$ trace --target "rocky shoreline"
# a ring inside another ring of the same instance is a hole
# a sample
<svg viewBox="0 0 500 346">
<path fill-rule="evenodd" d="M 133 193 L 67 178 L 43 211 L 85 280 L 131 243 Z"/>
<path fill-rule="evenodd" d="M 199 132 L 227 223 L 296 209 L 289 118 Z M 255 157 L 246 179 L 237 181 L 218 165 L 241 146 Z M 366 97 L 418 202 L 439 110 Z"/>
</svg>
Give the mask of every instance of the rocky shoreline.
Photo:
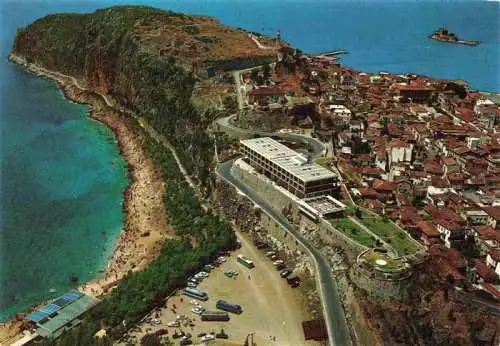
<svg viewBox="0 0 500 346">
<path fill-rule="evenodd" d="M 97 296 L 109 293 L 119 280 L 129 272 L 142 269 L 159 254 L 162 245 L 166 238 L 174 237 L 174 231 L 168 224 L 164 207 L 164 199 L 166 190 L 161 171 L 147 155 L 143 147 L 143 138 L 137 133 L 125 115 L 108 106 L 105 101 L 104 96 L 88 90 L 80 85 L 75 78 L 51 71 L 27 62 L 24 58 L 11 54 L 9 60 L 24 67 L 28 71 L 42 77 L 56 81 L 66 98 L 71 101 L 89 106 L 89 116 L 109 127 L 115 135 L 118 142 L 120 153 L 127 161 L 129 176 L 129 185 L 124 191 L 124 200 L 122 208 L 126 215 L 125 225 L 117 241 L 106 270 L 102 277 L 81 284 L 78 289 L 86 293 Z M 22 331 L 22 322 L 18 316 L 0 328 L 0 344 L 9 343 Z"/>
</svg>

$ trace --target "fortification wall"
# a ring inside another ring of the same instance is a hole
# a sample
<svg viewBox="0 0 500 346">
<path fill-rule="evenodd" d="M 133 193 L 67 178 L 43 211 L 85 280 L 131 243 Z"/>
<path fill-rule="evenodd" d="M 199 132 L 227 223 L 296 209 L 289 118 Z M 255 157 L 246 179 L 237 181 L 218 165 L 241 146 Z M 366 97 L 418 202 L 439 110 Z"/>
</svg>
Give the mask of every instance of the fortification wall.
<svg viewBox="0 0 500 346">
<path fill-rule="evenodd" d="M 409 278 L 397 280 L 384 280 L 377 278 L 374 274 L 374 272 L 355 264 L 351 268 L 349 272 L 351 280 L 359 287 L 365 290 L 372 297 L 384 299 L 401 299 L 406 297 L 411 282 Z"/>
<path fill-rule="evenodd" d="M 324 220 L 320 220 L 319 222 L 314 222 L 305 216 L 301 216 L 300 221 L 301 227 L 303 227 L 311 232 L 316 232 L 324 242 L 333 247 L 340 248 L 343 250 L 343 254 L 348 263 L 352 264 L 356 262 L 357 256 L 368 248 L 354 241 L 332 226 L 331 224 Z"/>
<path fill-rule="evenodd" d="M 271 180 L 262 175 L 257 173 L 251 166 L 247 164 L 241 160 L 236 160 L 231 169 L 232 175 L 249 186 L 253 190 L 258 193 L 261 197 L 263 199 L 273 206 L 288 207 L 286 208 L 293 207 L 294 202 L 291 194 L 286 193 L 278 188 Z"/>
</svg>

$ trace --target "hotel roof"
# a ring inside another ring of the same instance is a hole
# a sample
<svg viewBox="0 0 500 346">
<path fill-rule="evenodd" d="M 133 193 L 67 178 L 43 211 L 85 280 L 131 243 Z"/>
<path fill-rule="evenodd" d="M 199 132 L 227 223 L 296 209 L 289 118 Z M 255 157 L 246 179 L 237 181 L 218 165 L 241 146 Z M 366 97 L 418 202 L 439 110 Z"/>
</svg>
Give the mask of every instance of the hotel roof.
<svg viewBox="0 0 500 346">
<path fill-rule="evenodd" d="M 302 181 L 306 182 L 311 181 L 315 181 L 327 178 L 335 178 L 336 174 L 317 164 L 312 162 L 308 162 L 308 159 L 303 155 L 268 137 L 261 138 L 257 138 L 244 140 L 240 140 L 240 144 L 245 146 L 261 155 L 265 158 L 271 161 L 286 171 L 295 176 Z"/>
</svg>

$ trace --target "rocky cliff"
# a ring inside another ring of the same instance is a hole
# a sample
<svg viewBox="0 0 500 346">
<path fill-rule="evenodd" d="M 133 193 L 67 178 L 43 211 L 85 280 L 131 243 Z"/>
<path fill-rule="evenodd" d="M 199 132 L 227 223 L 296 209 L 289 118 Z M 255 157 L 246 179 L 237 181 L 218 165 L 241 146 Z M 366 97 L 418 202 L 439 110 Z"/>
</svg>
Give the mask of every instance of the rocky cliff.
<svg viewBox="0 0 500 346">
<path fill-rule="evenodd" d="M 243 30 L 226 27 L 209 16 L 190 16 L 142 6 L 117 6 L 86 14 L 54 14 L 37 20 L 25 28 L 19 29 L 13 47 L 13 53 L 24 58 L 29 62 L 73 76 L 90 88 L 111 96 L 121 104 L 145 117 L 159 130 L 169 137 L 185 159 L 187 167 L 203 181 L 207 178 L 212 156 L 212 143 L 204 131 L 212 115 L 202 114 L 193 105 L 191 99 L 196 82 L 207 77 L 209 73 L 232 61 L 238 62 L 238 66 L 257 64 L 273 58 L 269 51 L 259 49 Z"/>
</svg>

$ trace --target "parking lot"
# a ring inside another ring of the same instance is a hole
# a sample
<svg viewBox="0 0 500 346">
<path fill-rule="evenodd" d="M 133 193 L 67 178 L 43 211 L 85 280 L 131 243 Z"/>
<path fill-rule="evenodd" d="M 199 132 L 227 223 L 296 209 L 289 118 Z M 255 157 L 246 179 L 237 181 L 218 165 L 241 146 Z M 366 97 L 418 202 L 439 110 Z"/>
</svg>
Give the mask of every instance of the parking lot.
<svg viewBox="0 0 500 346">
<path fill-rule="evenodd" d="M 207 277 L 196 287 L 208 294 L 209 299 L 205 301 L 198 300 L 184 295 L 180 292 L 168 299 L 166 306 L 151 314 L 150 318 L 156 318 L 151 322 L 143 322 L 136 330 L 131 332 L 129 342 L 137 343 L 144 334 L 157 332 L 158 330 L 167 331 L 171 339 L 175 331 L 192 334 L 191 341 L 195 344 L 200 344 L 202 339 L 199 333 L 220 333 L 222 328 L 228 337 L 227 341 L 218 339 L 208 342 L 214 345 L 243 345 L 248 334 L 253 333 L 254 342 L 258 345 L 314 345 L 316 342 L 306 342 L 303 335 L 301 322 L 310 318 L 305 308 L 305 299 L 301 294 L 300 290 L 292 288 L 285 279 L 281 278 L 272 260 L 265 256 L 269 249 L 258 250 L 252 243 L 245 234 L 238 234 L 242 247 L 228 256 L 225 262 L 211 271 Z M 197 304 L 209 311 L 221 311 L 216 308 L 216 302 L 221 299 L 240 305 L 242 309 L 242 314 L 229 313 L 230 321 L 201 321 L 200 315 L 191 311 Z M 248 269 L 236 260 L 239 253 L 254 261 L 255 268 Z M 173 322 L 184 315 L 185 317 L 179 327 L 168 327 Z M 229 273 L 238 273 L 235 277 Z"/>
</svg>

